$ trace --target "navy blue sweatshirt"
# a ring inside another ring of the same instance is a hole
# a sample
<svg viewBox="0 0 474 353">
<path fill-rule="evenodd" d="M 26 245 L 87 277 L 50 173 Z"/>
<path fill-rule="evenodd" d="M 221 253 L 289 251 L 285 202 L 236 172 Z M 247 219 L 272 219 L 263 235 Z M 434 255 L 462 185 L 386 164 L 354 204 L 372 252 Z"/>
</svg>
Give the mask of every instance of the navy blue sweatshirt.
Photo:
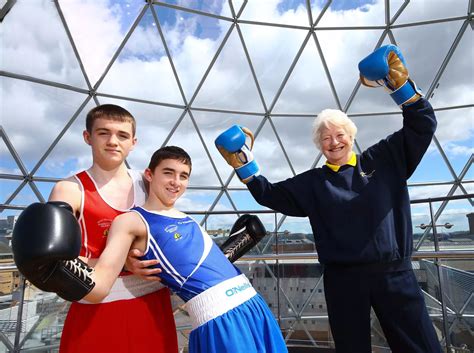
<svg viewBox="0 0 474 353">
<path fill-rule="evenodd" d="M 403 108 L 403 128 L 370 147 L 357 157 L 357 166 L 343 165 L 337 173 L 326 166 L 309 170 L 289 179 L 272 184 L 263 176 L 255 177 L 246 185 L 258 203 L 286 215 L 300 217 L 309 217 L 320 262 L 324 264 L 351 265 L 408 262 L 412 252 L 413 241 L 410 203 L 406 181 L 411 176 L 429 146 L 437 125 L 433 109 L 427 100 L 421 99 L 415 103 Z"/>
</svg>

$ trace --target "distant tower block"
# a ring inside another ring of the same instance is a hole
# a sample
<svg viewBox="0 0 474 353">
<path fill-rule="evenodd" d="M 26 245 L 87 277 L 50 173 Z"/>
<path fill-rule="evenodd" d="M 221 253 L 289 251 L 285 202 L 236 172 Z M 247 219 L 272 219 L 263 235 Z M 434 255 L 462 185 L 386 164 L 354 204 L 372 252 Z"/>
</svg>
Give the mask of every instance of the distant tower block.
<svg viewBox="0 0 474 353">
<path fill-rule="evenodd" d="M 470 212 L 472 213 L 469 213 L 465 216 L 468 218 L 469 228 L 469 232 L 470 234 L 474 234 L 474 212 Z"/>
</svg>

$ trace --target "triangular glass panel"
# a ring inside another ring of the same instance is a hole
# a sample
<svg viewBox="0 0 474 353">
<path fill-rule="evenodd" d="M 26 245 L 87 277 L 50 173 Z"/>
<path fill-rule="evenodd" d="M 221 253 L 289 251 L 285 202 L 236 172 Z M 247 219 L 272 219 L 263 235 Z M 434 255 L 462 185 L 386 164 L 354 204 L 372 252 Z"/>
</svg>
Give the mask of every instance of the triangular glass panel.
<svg viewBox="0 0 474 353">
<path fill-rule="evenodd" d="M 215 193 L 213 202 L 217 202 L 216 203 L 213 207 L 212 211 L 216 211 L 233 212 L 235 211 L 235 203 L 230 199 L 226 193 L 220 193 L 220 191 L 216 193 Z M 231 213 L 227 219 L 232 219 L 234 215 L 232 214 Z M 218 201 L 216 198 L 219 197 Z"/>
<path fill-rule="evenodd" d="M 283 180 L 294 175 L 287 161 L 275 134 L 268 121 L 266 122 L 255 139 L 255 142 L 253 150 L 254 156 L 259 165 L 262 176 L 263 175 L 272 182 Z M 230 184 L 233 186 L 241 186 L 242 184 L 235 175 Z"/>
<path fill-rule="evenodd" d="M 242 211 L 267 210 L 267 208 L 258 204 L 250 193 L 247 188 L 240 190 L 229 190 L 229 193 L 232 200 L 237 209 Z M 274 214 L 258 214 L 259 218 L 261 219 L 265 226 L 271 225 L 273 230 L 275 226 Z M 242 183 L 241 182 L 241 187 L 244 187 Z"/>
<path fill-rule="evenodd" d="M 238 110 L 252 112 L 259 112 L 263 113 L 264 109 L 255 83 L 252 76 L 249 65 L 244 53 L 240 39 L 235 29 L 234 29 L 205 80 L 192 105 L 196 107 L 217 109 Z"/>
<path fill-rule="evenodd" d="M 229 235 L 232 227 L 238 218 L 238 214 L 210 214 L 204 223 L 204 227 L 208 233 L 217 243 L 222 244 Z M 231 212 L 230 204 L 228 205 L 223 205 L 219 206 L 219 209 L 227 208 Z M 221 202 L 224 204 L 229 203 L 227 198 Z M 223 198 L 226 198 L 224 195 Z"/>
<path fill-rule="evenodd" d="M 3 104 L 2 108 L 3 114 L 2 125 L 12 144 L 27 169 L 31 171 L 69 121 L 86 97 L 87 96 L 70 91 L 24 81 L 17 80 L 1 77 L 2 86 Z M 27 101 L 28 109 L 18 109 L 18 107 L 23 106 Z M 34 141 L 34 148 L 31 147 Z"/>
<path fill-rule="evenodd" d="M 200 139 L 195 127 L 192 122 L 190 116 L 187 113 L 166 145 L 177 145 L 187 151 L 192 159 L 192 172 L 189 184 L 191 186 L 221 186 L 214 169 Z M 212 145 L 207 149 L 214 148 Z"/>
<path fill-rule="evenodd" d="M 27 206 L 31 204 L 31 203 L 40 202 L 42 201 L 37 196 L 33 191 L 30 184 L 28 183 L 25 185 L 20 189 L 9 203 L 10 205 L 19 206 Z M 15 191 L 12 192 L 16 192 L 16 189 Z M 2 183 L 4 183 L 3 180 Z M 9 197 L 12 195 L 8 196 Z"/>
<path fill-rule="evenodd" d="M 395 114 L 370 116 L 353 116 L 351 117 L 358 128 L 356 139 L 358 144 L 362 151 L 397 131 L 402 127 L 402 118 L 400 113 Z M 436 145 L 432 142 L 422 160 L 408 181 L 411 183 L 416 183 L 429 181 L 452 180 L 454 179 L 444 161 Z"/>
<path fill-rule="evenodd" d="M 423 26 L 419 26 L 393 29 L 393 33 L 398 45 L 402 52 L 405 59 L 409 75 L 420 89 L 425 93 L 427 93 L 434 79 L 454 40 L 459 29 L 459 24 L 448 22 L 446 23 L 437 23 Z M 468 62 L 464 65 L 471 65 Z M 417 38 L 416 42 L 412 38 Z"/>
<path fill-rule="evenodd" d="M 364 26 L 385 25 L 385 3 L 381 1 L 333 1 L 319 23 L 317 27 L 341 27 Z"/>
<path fill-rule="evenodd" d="M 217 51 L 224 37 L 231 25 L 231 21 L 219 20 L 213 17 L 204 16 L 189 12 L 174 9 L 163 6 L 154 5 L 158 17 L 160 22 L 165 40 L 166 41 L 179 78 L 188 101 L 190 101 L 204 75 Z"/>
<path fill-rule="evenodd" d="M 209 150 L 212 159 L 217 169 L 223 183 L 225 183 L 228 179 L 233 170 L 226 162 L 215 146 L 214 141 L 220 134 L 229 128 L 234 125 L 239 125 L 247 128 L 255 134 L 256 131 L 263 117 L 259 116 L 229 113 L 222 113 L 199 111 L 193 111 L 193 115 L 198 125 L 203 138 Z M 237 181 L 241 186 L 243 185 Z"/>
<path fill-rule="evenodd" d="M 188 9 L 215 15 L 222 15 L 222 12 L 228 9 L 227 4 L 226 6 L 226 1 L 186 1 L 182 6 Z M 176 0 L 164 0 L 160 2 L 172 5 L 178 5 Z M 155 4 L 155 6 L 165 7 L 165 5 Z M 180 4 L 179 0 L 178 4 Z"/>
<path fill-rule="evenodd" d="M 456 174 L 459 175 L 474 152 L 474 108 L 465 108 L 463 109 L 458 109 L 438 111 L 435 113 L 438 123 L 436 132 L 436 136 L 441 146 Z"/>
<path fill-rule="evenodd" d="M 176 207 L 180 210 L 186 213 L 194 211 L 208 211 L 218 195 L 219 191 L 194 189 L 188 187 L 186 191 L 176 203 Z M 230 208 L 225 208 L 228 210 Z M 192 173 L 191 176 L 192 179 Z"/>
<path fill-rule="evenodd" d="M 283 28 L 268 26 L 260 26 L 245 24 L 240 24 L 240 28 L 258 81 L 268 109 L 275 98 L 277 92 L 283 81 L 287 72 L 291 65 L 304 41 L 307 32 L 299 30 L 291 30 L 287 28 Z"/>
<path fill-rule="evenodd" d="M 103 93 L 136 98 L 149 101 L 155 101 L 183 105 L 183 99 L 164 46 L 155 23 L 151 10 L 147 10 L 140 22 L 128 40 L 120 54 L 106 75 L 98 90 Z"/>
<path fill-rule="evenodd" d="M 135 0 L 125 2 L 115 1 L 113 6 L 106 2 L 94 1 L 90 2 L 78 1 L 60 1 L 60 6 L 85 69 L 92 85 L 94 86 L 104 72 L 107 66 L 113 57 L 130 28 L 145 4 L 143 1 Z M 87 19 L 87 25 L 84 24 Z"/>
<path fill-rule="evenodd" d="M 378 30 L 353 31 L 345 30 L 338 31 L 330 30 L 322 30 L 317 32 L 317 36 L 337 94 L 342 107 L 346 106 L 347 102 L 359 79 L 358 63 L 373 51 L 377 42 L 382 34 L 382 31 Z M 341 55 L 334 43 L 339 43 L 341 47 L 344 47 L 345 54 Z M 315 100 L 322 100 L 317 95 Z M 325 82 L 328 79 L 324 78 Z"/>
<path fill-rule="evenodd" d="M 23 174 L 17 161 L 13 157 L 10 151 L 3 138 L 0 138 L 0 170 L 2 174 L 6 174 L 18 176 L 23 177 Z M 8 138 L 8 136 L 5 137 Z"/>
<path fill-rule="evenodd" d="M 397 20 L 394 24 L 403 24 L 423 21 L 428 20 L 447 18 L 451 17 L 466 16 L 468 9 L 468 1 L 416 1 L 417 2 L 410 1 Z"/>
<path fill-rule="evenodd" d="M 65 84 L 85 89 L 87 85 L 72 47 L 53 1 L 15 2 L 15 4 L 2 23 L 0 33 L 0 41 L 2 49 L 2 54 L 0 60 L 0 70 Z"/>
<path fill-rule="evenodd" d="M 357 132 L 356 136 L 357 142 L 362 151 L 366 150 L 369 147 L 397 131 L 402 128 L 402 123 L 403 119 L 400 112 L 397 112 L 397 114 L 385 115 L 353 116 L 349 116 L 357 127 Z M 355 145 L 353 150 L 356 150 Z"/>
<path fill-rule="evenodd" d="M 18 190 L 18 189 L 21 185 L 23 181 L 23 180 L 4 179 L 3 181 L 2 179 L 2 186 L 0 189 L 0 195 L 1 203 L 5 204 L 8 199 L 11 198 L 12 194 Z M 27 187 L 25 184 L 22 188 Z"/>
<path fill-rule="evenodd" d="M 474 99 L 473 88 L 474 69 L 472 64 L 474 61 L 474 51 L 472 47 L 474 40 L 474 32 L 468 25 L 455 49 L 437 85 L 436 85 L 430 100 L 434 107 L 446 107 L 460 105 L 471 105 Z M 447 37 L 447 41 L 454 41 L 454 37 L 459 29 L 453 26 L 449 28 L 450 37 Z M 470 122 L 472 128 L 474 120 L 471 109 Z"/>
<path fill-rule="evenodd" d="M 37 189 L 41 194 L 45 201 L 47 201 L 55 184 L 55 182 L 44 182 L 36 180 L 35 183 L 35 185 Z"/>
<path fill-rule="evenodd" d="M 280 114 L 291 113 L 302 113 L 317 114 L 322 110 L 329 107 L 336 108 L 337 106 L 333 95 L 313 37 L 310 37 L 308 41 L 281 94 L 278 99 L 272 112 Z"/>
<path fill-rule="evenodd" d="M 269 1 L 249 0 L 246 4 L 240 18 L 241 20 L 280 24 L 310 27 L 308 12 L 308 9 L 304 0 L 285 1 Z"/>
<path fill-rule="evenodd" d="M 278 133 L 279 137 L 292 164 L 296 174 L 302 173 L 310 168 L 319 152 L 312 141 L 312 126 L 315 116 L 293 117 L 278 116 L 271 119 Z"/>
<path fill-rule="evenodd" d="M 431 144 L 415 171 L 412 175 L 408 180 L 409 184 L 416 183 L 431 181 L 441 181 L 454 180 L 454 176 L 451 172 L 447 163 L 446 163 L 434 142 L 431 142 Z"/>
<path fill-rule="evenodd" d="M 92 159 L 90 146 L 85 143 L 83 137 L 83 133 L 85 126 L 86 114 L 97 105 L 91 99 L 80 112 L 74 121 L 41 165 L 35 174 L 36 176 L 54 178 L 67 178 L 82 170 L 87 169 L 92 165 Z M 75 112 L 73 112 L 68 115 L 64 115 L 65 122 L 70 120 Z M 76 109 L 80 107 L 79 103 Z"/>
</svg>

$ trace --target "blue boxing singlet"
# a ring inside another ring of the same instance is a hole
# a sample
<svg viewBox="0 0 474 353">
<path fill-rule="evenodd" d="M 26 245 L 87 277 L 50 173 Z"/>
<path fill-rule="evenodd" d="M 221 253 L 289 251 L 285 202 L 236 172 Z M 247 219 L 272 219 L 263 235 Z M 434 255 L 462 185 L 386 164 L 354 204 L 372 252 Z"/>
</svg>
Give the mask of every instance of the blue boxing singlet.
<svg viewBox="0 0 474 353">
<path fill-rule="evenodd" d="M 238 276 L 242 273 L 229 261 L 210 237 L 195 220 L 188 216 L 177 218 L 162 215 L 154 211 L 148 211 L 141 207 L 131 209 L 139 214 L 147 227 L 148 235 L 147 246 L 142 260 L 152 260 L 157 259 L 161 262 L 155 266 L 162 270 L 159 276 L 164 284 L 186 302 L 208 289 L 226 280 Z"/>
</svg>

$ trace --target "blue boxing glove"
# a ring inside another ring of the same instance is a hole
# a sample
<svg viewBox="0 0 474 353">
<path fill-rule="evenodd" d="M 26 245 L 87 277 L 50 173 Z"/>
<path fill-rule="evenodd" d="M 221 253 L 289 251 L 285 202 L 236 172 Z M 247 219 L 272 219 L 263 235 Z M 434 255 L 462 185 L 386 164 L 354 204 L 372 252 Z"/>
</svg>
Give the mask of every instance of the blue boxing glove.
<svg viewBox="0 0 474 353">
<path fill-rule="evenodd" d="M 253 146 L 254 138 L 253 133 L 247 128 L 238 125 L 234 125 L 222 133 L 216 138 L 215 145 L 228 164 L 234 168 L 240 180 L 244 183 L 249 182 L 254 176 L 259 175 L 259 167 L 255 160 L 251 151 Z"/>
<path fill-rule="evenodd" d="M 404 58 L 399 48 L 394 45 L 385 45 L 376 50 L 361 61 L 358 66 L 359 67 L 361 83 L 366 86 L 371 87 L 383 86 L 389 91 L 392 98 L 399 106 L 404 106 L 416 102 L 419 98 L 423 96 L 421 92 L 413 81 L 409 77 Z"/>
</svg>

